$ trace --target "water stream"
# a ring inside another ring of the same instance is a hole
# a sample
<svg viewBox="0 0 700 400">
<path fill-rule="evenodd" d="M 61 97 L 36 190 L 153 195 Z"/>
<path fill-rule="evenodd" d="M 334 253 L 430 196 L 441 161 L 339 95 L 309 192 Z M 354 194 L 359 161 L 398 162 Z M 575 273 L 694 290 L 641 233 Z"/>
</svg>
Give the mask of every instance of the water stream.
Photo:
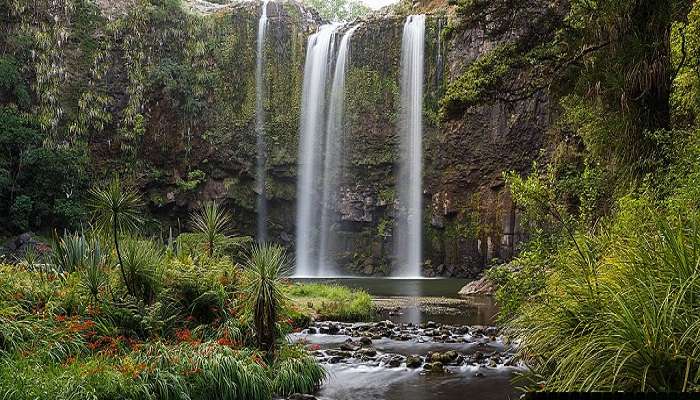
<svg viewBox="0 0 700 400">
<path fill-rule="evenodd" d="M 397 193 L 398 211 L 395 217 L 394 246 L 396 259 L 391 276 L 421 277 L 422 249 L 422 143 L 423 84 L 425 27 L 425 14 L 408 16 L 403 31 L 401 53 L 401 82 L 400 137 L 400 158 L 397 183 Z"/>
<path fill-rule="evenodd" d="M 511 345 L 491 326 L 497 309 L 490 297 L 460 298 L 455 293 L 466 281 L 459 279 L 397 279 L 375 278 L 341 278 L 317 280 L 323 282 L 363 288 L 369 292 L 380 309 L 379 322 L 354 323 L 320 322 L 304 331 L 290 335 L 290 340 L 306 343 L 329 373 L 328 377 L 316 395 L 318 399 L 335 400 L 400 400 L 517 399 L 518 395 L 511 382 L 513 375 L 521 368 L 516 361 Z M 443 372 L 431 371 L 436 356 L 442 358 Z"/>
<path fill-rule="evenodd" d="M 330 94 L 326 128 L 323 175 L 321 206 L 321 214 L 319 240 L 319 270 L 317 276 L 337 276 L 339 272 L 334 260 L 335 248 L 335 239 L 332 227 L 336 220 L 335 206 L 339 180 L 341 176 L 342 160 L 344 149 L 345 81 L 349 57 L 350 39 L 360 25 L 355 25 L 342 36 L 336 59 L 332 86 Z"/>
<path fill-rule="evenodd" d="M 319 180 L 323 166 L 324 123 L 326 119 L 326 89 L 329 72 L 332 66 L 333 45 L 338 24 L 328 24 L 320 27 L 318 32 L 310 36 L 308 41 L 303 82 L 300 134 L 299 165 L 297 189 L 296 260 L 296 275 L 305 276 L 317 276 L 319 272 L 318 253 L 320 213 L 321 194 L 319 190 Z"/>
<path fill-rule="evenodd" d="M 256 143 L 256 172 L 257 210 L 257 241 L 262 242 L 267 241 L 267 216 L 266 181 L 266 161 L 265 124 L 264 94 L 265 86 L 264 82 L 265 40 L 268 22 L 267 13 L 268 0 L 264 0 L 258 26 L 257 39 L 257 49 L 255 79 L 256 79 L 256 102 L 255 121 Z"/>
</svg>

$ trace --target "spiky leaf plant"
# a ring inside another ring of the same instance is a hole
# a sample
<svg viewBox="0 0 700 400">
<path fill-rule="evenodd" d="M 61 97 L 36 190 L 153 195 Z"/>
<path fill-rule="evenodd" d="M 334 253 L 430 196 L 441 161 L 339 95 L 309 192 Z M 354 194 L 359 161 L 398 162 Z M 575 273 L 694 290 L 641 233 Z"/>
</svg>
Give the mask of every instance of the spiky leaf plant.
<svg viewBox="0 0 700 400">
<path fill-rule="evenodd" d="M 109 278 L 106 269 L 107 256 L 103 253 L 98 241 L 94 240 L 90 246 L 90 250 L 84 262 L 84 268 L 81 272 L 81 278 L 80 285 L 91 297 L 95 303 L 97 303 L 99 294 L 108 284 Z"/>
<path fill-rule="evenodd" d="M 221 239 L 225 239 L 228 229 L 232 217 L 228 211 L 216 201 L 209 201 L 205 203 L 191 215 L 191 224 L 194 229 L 204 235 L 206 240 L 206 250 L 209 257 L 213 256 L 216 243 Z"/>
<path fill-rule="evenodd" d="M 124 271 L 127 287 L 131 287 L 131 294 L 140 299 L 147 304 L 151 304 L 154 300 L 162 284 L 162 271 L 163 255 L 161 251 L 152 241 L 130 238 L 124 242 L 123 262 L 122 266 Z"/>
<path fill-rule="evenodd" d="M 248 309 L 251 311 L 254 323 L 257 345 L 262 350 L 266 350 L 269 361 L 274 359 L 277 336 L 277 321 L 279 310 L 286 297 L 282 290 L 282 279 L 287 273 L 290 263 L 285 251 L 279 244 L 260 244 L 253 247 L 245 263 L 244 276 L 244 289 Z"/>
<path fill-rule="evenodd" d="M 119 179 L 116 177 L 105 187 L 95 187 L 90 191 L 91 199 L 91 205 L 94 212 L 94 220 L 98 228 L 111 233 L 117 255 L 119 262 L 121 274 L 128 292 L 133 295 L 134 293 L 134 288 L 130 287 L 123 265 L 123 260 L 119 243 L 119 234 L 135 229 L 142 221 L 139 213 L 142 203 L 140 197 L 134 190 L 124 187 Z"/>
<path fill-rule="evenodd" d="M 67 234 L 60 238 L 54 234 L 54 250 L 51 255 L 51 261 L 56 271 L 70 273 L 76 271 L 81 270 L 84 265 L 89 249 L 88 244 L 83 235 L 76 233 L 72 234 Z"/>
</svg>

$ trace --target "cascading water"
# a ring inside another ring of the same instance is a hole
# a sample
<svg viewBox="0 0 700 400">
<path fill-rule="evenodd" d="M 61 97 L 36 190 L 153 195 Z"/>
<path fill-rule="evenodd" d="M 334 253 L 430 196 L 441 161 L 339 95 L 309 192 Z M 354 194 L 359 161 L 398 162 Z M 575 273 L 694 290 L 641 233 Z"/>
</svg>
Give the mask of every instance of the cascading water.
<svg viewBox="0 0 700 400">
<path fill-rule="evenodd" d="M 398 173 L 397 190 L 398 210 L 395 220 L 394 236 L 395 262 L 391 275 L 401 277 L 420 277 L 422 258 L 422 128 L 425 15 L 407 16 L 403 31 L 401 53 L 401 85 L 400 136 L 401 156 Z"/>
<path fill-rule="evenodd" d="M 267 240 L 267 205 L 265 185 L 266 185 L 266 154 L 265 131 L 264 89 L 264 60 L 265 38 L 268 23 L 267 12 L 268 0 L 264 0 L 258 26 L 257 43 L 256 78 L 256 118 L 255 122 L 256 142 L 256 172 L 257 204 L 257 242 L 263 242 Z"/>
<path fill-rule="evenodd" d="M 319 231 L 320 217 L 319 210 L 321 198 L 318 188 L 323 166 L 323 137 L 326 106 L 325 106 L 327 79 L 331 65 L 335 33 L 339 24 L 322 25 L 318 32 L 310 36 L 308 40 L 304 71 L 299 150 L 299 165 L 297 191 L 296 242 L 296 276 L 319 276 Z"/>
<path fill-rule="evenodd" d="M 350 46 L 350 39 L 360 25 L 355 25 L 344 34 L 340 42 L 334 72 L 327 118 L 325 144 L 321 210 L 319 257 L 319 276 L 336 276 L 338 272 L 333 255 L 335 242 L 332 227 L 334 223 L 334 204 L 338 203 L 335 198 L 341 173 L 344 142 L 344 125 L 345 82 Z"/>
</svg>

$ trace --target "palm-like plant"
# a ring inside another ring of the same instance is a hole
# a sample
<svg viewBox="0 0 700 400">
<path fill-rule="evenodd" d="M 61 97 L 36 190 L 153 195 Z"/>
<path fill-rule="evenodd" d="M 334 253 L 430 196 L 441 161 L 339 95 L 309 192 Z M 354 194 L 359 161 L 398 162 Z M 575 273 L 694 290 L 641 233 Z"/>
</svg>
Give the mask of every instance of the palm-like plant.
<svg viewBox="0 0 700 400">
<path fill-rule="evenodd" d="M 228 226 L 231 220 L 231 216 L 217 201 L 207 201 L 202 206 L 191 215 L 191 223 L 193 228 L 201 233 L 205 236 L 208 256 L 212 257 L 214 253 L 214 248 L 217 240 L 225 239 L 228 231 Z"/>
<path fill-rule="evenodd" d="M 244 289 L 248 306 L 252 313 L 256 334 L 256 340 L 259 348 L 266 351 L 269 359 L 274 359 L 277 334 L 277 319 L 279 310 L 286 297 L 281 290 L 282 280 L 288 270 L 290 263 L 283 248 L 275 244 L 260 244 L 253 247 L 250 254 L 245 263 L 244 277 L 245 283 Z"/>
<path fill-rule="evenodd" d="M 111 231 L 120 267 L 121 274 L 128 292 L 133 295 L 133 290 L 130 286 L 124 270 L 123 261 L 119 245 L 119 234 L 136 228 L 141 222 L 139 211 L 142 203 L 137 193 L 132 189 L 123 187 L 119 179 L 116 177 L 105 187 L 96 187 L 92 189 L 90 193 L 92 198 L 91 205 L 94 211 L 94 217 L 97 227 L 106 231 Z"/>
<path fill-rule="evenodd" d="M 84 270 L 81 271 L 81 287 L 91 296 L 96 304 L 98 301 L 98 296 L 101 290 L 107 286 L 108 282 L 108 276 L 105 270 L 106 261 L 106 257 L 102 252 L 101 248 L 98 241 L 94 240 L 90 246 L 90 250 L 84 261 Z"/>
</svg>

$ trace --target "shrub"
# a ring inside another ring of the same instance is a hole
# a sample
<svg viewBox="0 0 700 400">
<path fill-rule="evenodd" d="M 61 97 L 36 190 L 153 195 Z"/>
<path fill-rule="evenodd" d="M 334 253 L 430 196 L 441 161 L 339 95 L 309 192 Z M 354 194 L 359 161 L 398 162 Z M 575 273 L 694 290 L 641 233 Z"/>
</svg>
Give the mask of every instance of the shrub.
<svg viewBox="0 0 700 400">
<path fill-rule="evenodd" d="M 547 289 L 539 293 L 536 301 L 530 301 L 521 307 L 520 314 L 508 326 L 510 333 L 523 344 L 519 350 L 533 369 L 524 377 L 533 385 L 556 391 L 684 391 L 700 389 L 700 312 L 697 306 L 700 289 L 700 218 L 696 215 L 682 221 L 671 223 L 664 218 L 649 222 L 649 216 L 661 213 L 657 208 L 628 209 L 623 207 L 618 217 L 607 232 L 578 237 L 580 250 L 570 249 L 560 253 L 547 280 Z"/>
<path fill-rule="evenodd" d="M 147 304 L 151 304 L 155 299 L 162 286 L 163 260 L 163 255 L 161 250 L 151 240 L 141 240 L 130 238 L 125 243 L 122 261 L 122 266 L 126 279 L 125 284 L 127 288 L 131 288 L 130 293 Z"/>
<path fill-rule="evenodd" d="M 273 359 L 275 351 L 278 331 L 277 322 L 280 308 L 285 299 L 285 295 L 282 291 L 282 277 L 287 273 L 290 263 L 283 248 L 274 244 L 262 244 L 253 247 L 249 257 L 245 264 L 244 275 L 246 303 L 254 322 L 256 338 L 258 347 L 267 352 L 268 359 Z"/>
</svg>

